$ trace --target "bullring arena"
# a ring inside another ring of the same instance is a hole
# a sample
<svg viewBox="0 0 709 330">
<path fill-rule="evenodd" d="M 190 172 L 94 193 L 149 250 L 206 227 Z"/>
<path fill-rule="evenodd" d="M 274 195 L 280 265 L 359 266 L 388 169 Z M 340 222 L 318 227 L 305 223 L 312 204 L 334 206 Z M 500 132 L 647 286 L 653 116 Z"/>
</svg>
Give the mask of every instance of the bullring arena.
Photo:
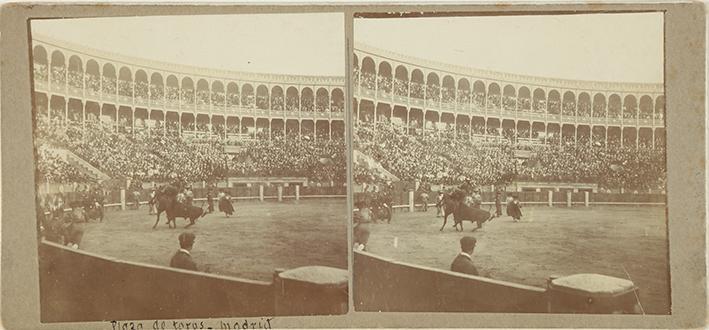
<svg viewBox="0 0 709 330">
<path fill-rule="evenodd" d="M 345 219 L 346 204 L 344 198 L 332 199 L 305 199 L 297 202 L 292 200 L 283 202 L 269 201 L 247 201 L 235 203 L 235 215 L 228 218 L 222 213 L 213 213 L 200 218 L 190 230 L 197 236 L 193 257 L 200 262 L 200 266 L 214 274 L 264 281 L 271 280 L 276 269 L 292 269 L 304 266 L 319 265 L 347 269 L 347 247 Z M 120 259 L 167 266 L 174 251 L 180 230 L 167 229 L 164 213 L 157 230 L 150 229 L 155 221 L 155 215 L 147 215 L 147 205 L 140 210 L 110 211 L 102 223 L 90 223 L 86 225 L 82 246 L 83 250 Z M 178 222 L 178 229 L 184 227 L 188 223 L 180 218 Z"/>
<path fill-rule="evenodd" d="M 435 216 L 435 207 L 426 212 L 397 213 L 391 224 L 377 224 L 373 226 L 368 248 L 369 252 L 391 259 L 434 268 L 448 270 L 459 246 L 459 239 L 470 234 L 478 240 L 475 252 L 475 263 L 481 273 L 490 278 L 544 288 L 547 280 L 552 275 L 562 276 L 583 273 L 597 273 L 622 278 L 631 278 L 639 288 L 639 298 L 647 314 L 664 314 L 669 308 L 669 296 L 668 247 L 666 237 L 665 208 L 658 206 L 645 207 L 629 206 L 558 207 L 530 206 L 523 209 L 525 220 L 516 224 L 506 216 L 484 224 L 482 230 L 471 233 L 474 225 L 467 222 L 465 232 L 456 232 L 449 222 L 443 232 L 438 232 L 443 219 Z"/>
<path fill-rule="evenodd" d="M 344 127 L 344 81 L 343 77 L 264 74 L 185 66 L 115 54 L 36 34 L 33 38 L 35 140 L 39 198 L 38 213 L 65 208 L 65 220 L 71 204 L 84 202 L 90 189 L 98 189 L 103 206 L 104 219 L 72 219 L 74 228 L 83 229 L 83 236 L 75 248 L 60 246 L 68 239 L 40 243 L 40 281 L 43 321 L 62 321 L 193 317 L 337 314 L 347 312 L 347 222 Z M 152 228 L 157 216 L 148 212 L 151 191 L 178 179 L 188 182 L 195 197 L 192 205 L 206 210 L 208 190 L 214 200 L 214 212 L 202 216 L 187 230 L 187 220 L 177 217 L 177 229 L 168 228 L 164 212 L 156 229 Z M 186 230 L 197 235 L 192 253 L 199 273 L 167 267 L 179 247 L 178 236 Z M 218 194 L 229 194 L 235 213 L 228 218 L 219 208 Z M 128 303 L 115 305 L 123 297 L 131 297 Z M 43 236 L 52 226 L 43 222 Z"/>
<path fill-rule="evenodd" d="M 494 311 L 547 312 L 549 278 L 587 273 L 605 275 L 632 281 L 639 290 L 633 300 L 641 306 L 635 313 L 669 314 L 670 300 L 665 172 L 663 85 L 659 84 L 616 83 L 567 80 L 502 73 L 452 65 L 406 55 L 355 42 L 354 61 L 355 202 L 376 210 L 383 200 L 394 206 L 391 222 L 381 218 L 369 224 L 366 252 L 354 254 L 354 308 L 363 311 Z M 484 223 L 478 231 L 472 222 L 464 222 L 464 232 L 455 231 L 451 215 L 443 231 L 439 231 L 444 219 L 435 215 L 438 192 L 449 191 L 466 182 L 480 191 L 483 210 L 495 213 L 495 190 L 501 190 L 502 216 Z M 464 235 L 478 239 L 472 260 L 484 279 L 456 276 L 449 271 Z M 506 198 L 518 197 L 522 206 L 523 219 L 518 223 L 505 214 Z M 562 312 L 586 312 L 582 307 Z M 428 211 L 423 211 L 423 203 L 429 203 Z"/>
</svg>

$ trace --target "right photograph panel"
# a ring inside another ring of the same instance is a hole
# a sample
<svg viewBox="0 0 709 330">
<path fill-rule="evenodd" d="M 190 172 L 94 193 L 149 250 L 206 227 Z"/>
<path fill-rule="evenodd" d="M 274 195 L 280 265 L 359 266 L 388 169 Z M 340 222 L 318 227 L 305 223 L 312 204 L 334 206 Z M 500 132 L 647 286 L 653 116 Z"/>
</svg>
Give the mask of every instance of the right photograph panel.
<svg viewBox="0 0 709 330">
<path fill-rule="evenodd" d="M 356 14 L 354 20 L 354 45 L 352 86 L 353 104 L 353 295 L 355 311 L 408 312 L 491 312 L 617 314 L 671 314 L 670 279 L 667 236 L 663 13 L 644 13 L 511 16 L 454 16 L 431 13 Z"/>
</svg>

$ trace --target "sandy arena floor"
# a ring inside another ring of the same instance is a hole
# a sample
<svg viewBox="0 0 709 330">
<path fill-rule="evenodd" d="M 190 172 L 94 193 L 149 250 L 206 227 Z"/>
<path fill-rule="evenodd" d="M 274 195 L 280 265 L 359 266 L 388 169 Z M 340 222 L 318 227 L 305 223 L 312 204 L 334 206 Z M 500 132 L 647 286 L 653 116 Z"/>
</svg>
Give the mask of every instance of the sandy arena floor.
<svg viewBox="0 0 709 330">
<path fill-rule="evenodd" d="M 275 268 L 290 269 L 303 266 L 320 265 L 347 269 L 348 248 L 347 237 L 347 208 L 345 199 L 320 199 L 283 202 L 240 202 L 234 203 L 235 215 L 227 219 L 223 213 L 213 213 L 199 219 L 196 224 L 188 229 L 197 235 L 192 255 L 200 270 L 209 267 L 211 273 L 234 276 L 251 279 L 271 281 Z M 168 229 L 164 213 L 156 230 L 152 230 L 156 215 L 148 215 L 147 206 L 141 206 L 141 210 L 133 210 L 108 212 L 103 223 L 90 223 L 85 225 L 85 234 L 80 249 L 124 260 L 167 266 L 172 256 L 179 247 L 177 238 L 188 222 L 181 218 L 177 218 L 177 229 Z"/>
<path fill-rule="evenodd" d="M 459 239 L 465 235 L 472 235 L 479 240 L 472 259 L 480 272 L 492 278 L 543 287 L 549 275 L 569 275 L 579 273 L 597 273 L 623 278 L 630 277 L 640 289 L 640 300 L 647 314 L 668 314 L 670 309 L 668 254 L 665 207 L 608 206 L 587 208 L 583 207 L 566 208 L 530 207 L 523 208 L 523 222 L 515 223 L 508 217 L 504 216 L 484 224 L 482 230 L 471 232 L 475 225 L 465 221 L 465 233 L 455 232 L 450 218 L 443 232 L 439 232 L 443 218 L 437 218 L 435 208 L 429 208 L 429 212 L 396 213 L 391 224 L 376 224 L 372 226 L 368 250 L 373 253 L 400 261 L 449 270 L 451 262 L 459 251 Z"/>
</svg>

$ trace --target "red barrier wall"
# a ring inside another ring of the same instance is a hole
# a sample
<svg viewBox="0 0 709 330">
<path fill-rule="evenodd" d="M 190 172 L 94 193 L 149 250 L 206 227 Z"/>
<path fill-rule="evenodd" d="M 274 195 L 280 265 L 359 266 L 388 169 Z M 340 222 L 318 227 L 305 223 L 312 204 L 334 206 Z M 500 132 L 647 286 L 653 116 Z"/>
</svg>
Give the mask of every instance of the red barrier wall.
<svg viewBox="0 0 709 330">
<path fill-rule="evenodd" d="M 415 312 L 547 312 L 547 303 L 545 289 L 489 279 L 388 260 L 374 255 L 355 251 L 353 255 L 353 296 L 356 311 Z"/>
<path fill-rule="evenodd" d="M 274 291 L 271 283 L 265 282 L 232 278 L 151 265 L 116 260 L 78 250 L 72 250 L 53 243 L 43 242 L 39 244 L 41 322 L 91 321 L 224 317 L 232 316 L 274 316 Z"/>
</svg>

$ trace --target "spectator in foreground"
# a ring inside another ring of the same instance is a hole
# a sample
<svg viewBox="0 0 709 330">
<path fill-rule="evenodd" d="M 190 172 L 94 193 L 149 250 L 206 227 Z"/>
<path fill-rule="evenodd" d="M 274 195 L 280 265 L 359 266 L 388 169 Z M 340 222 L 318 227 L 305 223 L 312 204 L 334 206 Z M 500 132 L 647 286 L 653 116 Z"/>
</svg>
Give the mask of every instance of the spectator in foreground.
<svg viewBox="0 0 709 330">
<path fill-rule="evenodd" d="M 469 236 L 465 236 L 460 239 L 461 251 L 455 258 L 451 265 L 451 271 L 456 272 L 468 274 L 477 276 L 479 275 L 477 270 L 473 264 L 472 260 L 472 256 L 476 243 L 476 238 Z"/>
<path fill-rule="evenodd" d="M 198 271 L 195 263 L 192 259 L 190 251 L 192 250 L 194 243 L 195 239 L 195 235 L 193 233 L 185 232 L 179 235 L 178 237 L 180 248 L 171 259 L 170 264 L 171 267 L 195 271 Z"/>
</svg>

